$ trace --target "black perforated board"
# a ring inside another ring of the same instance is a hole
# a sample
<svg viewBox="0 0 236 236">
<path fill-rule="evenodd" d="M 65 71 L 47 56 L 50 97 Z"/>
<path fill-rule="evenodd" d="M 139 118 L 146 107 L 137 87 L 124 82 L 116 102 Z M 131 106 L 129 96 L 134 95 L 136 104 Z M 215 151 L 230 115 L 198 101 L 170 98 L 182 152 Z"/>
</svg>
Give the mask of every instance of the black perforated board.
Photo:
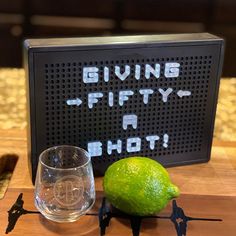
<svg viewBox="0 0 236 236">
<path fill-rule="evenodd" d="M 87 143 L 93 141 L 100 141 L 102 145 L 102 156 L 92 157 L 94 172 L 102 175 L 109 164 L 121 158 L 132 156 L 147 156 L 157 160 L 166 166 L 171 166 L 209 161 L 220 74 L 223 57 L 223 40 L 208 34 L 189 34 L 187 35 L 150 36 L 133 37 L 129 36 L 120 38 L 114 37 L 84 39 L 38 40 L 27 40 L 25 44 L 26 68 L 28 72 L 29 128 L 29 157 L 34 179 L 39 154 L 45 149 L 54 145 L 67 144 L 75 145 L 87 149 Z M 83 79 L 83 67 L 96 66 L 99 70 L 99 82 L 84 84 Z M 176 62 L 180 64 L 178 77 L 168 79 L 164 75 L 165 63 Z M 137 129 L 130 127 L 125 131 L 122 127 L 122 119 L 124 114 L 136 114 L 138 119 Z M 126 149 L 127 139 L 138 136 L 141 140 L 141 151 L 128 153 Z M 144 76 L 145 63 L 154 67 L 157 62 L 160 66 L 160 78 L 152 76 L 148 80 Z M 122 82 L 114 73 L 115 64 L 121 66 L 121 71 L 124 71 L 124 65 L 129 65 L 131 69 L 130 76 Z M 119 155 L 115 150 L 110 156 L 107 152 L 107 140 L 116 143 L 119 138 L 122 143 L 122 151 Z M 103 96 L 92 109 L 88 109 L 88 93 L 102 92 Z M 135 93 L 121 107 L 118 103 L 118 95 L 120 90 L 131 90 Z M 155 92 L 150 96 L 148 105 L 143 103 L 143 98 L 139 93 L 139 89 L 150 88 Z M 158 91 L 159 87 L 163 89 L 172 88 L 173 92 L 168 97 L 167 102 L 162 102 L 162 96 Z M 157 135 L 161 138 L 156 142 L 154 150 L 150 150 L 150 143 L 144 138 L 150 135 Z M 68 106 L 66 100 L 79 98 L 84 102 L 78 106 Z M 104 65 L 110 69 L 110 79 L 107 83 L 103 79 L 103 73 Z M 108 92 L 114 92 L 114 107 L 108 107 Z M 141 66 L 141 76 L 138 81 L 134 77 L 136 64 Z M 180 90 L 191 91 L 191 95 L 181 98 L 176 94 Z M 166 132 L 169 137 L 167 148 L 163 146 L 163 136 Z"/>
</svg>

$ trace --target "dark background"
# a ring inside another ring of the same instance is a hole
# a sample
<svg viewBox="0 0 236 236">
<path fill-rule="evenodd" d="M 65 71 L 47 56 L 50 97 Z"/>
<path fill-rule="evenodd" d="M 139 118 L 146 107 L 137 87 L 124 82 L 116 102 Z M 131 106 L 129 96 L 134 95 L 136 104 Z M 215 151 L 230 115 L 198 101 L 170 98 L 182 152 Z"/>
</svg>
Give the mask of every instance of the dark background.
<svg viewBox="0 0 236 236">
<path fill-rule="evenodd" d="M 22 40 L 25 38 L 48 37 L 70 37 L 87 36 L 110 35 L 144 34 L 177 33 L 208 32 L 221 36 L 226 39 L 226 50 L 223 76 L 236 76 L 235 60 L 236 54 L 236 1 L 232 0 L 161 0 L 93 0 L 95 1 L 69 0 L 64 1 L 56 0 L 0 0 L 0 67 L 22 67 Z"/>
</svg>

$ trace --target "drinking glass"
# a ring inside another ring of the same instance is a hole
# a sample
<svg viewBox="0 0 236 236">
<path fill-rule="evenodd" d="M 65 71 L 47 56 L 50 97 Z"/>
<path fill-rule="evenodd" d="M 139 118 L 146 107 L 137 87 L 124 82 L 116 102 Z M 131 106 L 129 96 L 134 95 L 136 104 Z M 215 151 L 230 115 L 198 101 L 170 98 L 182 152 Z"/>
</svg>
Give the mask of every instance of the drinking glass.
<svg viewBox="0 0 236 236">
<path fill-rule="evenodd" d="M 40 154 L 35 185 L 35 206 L 45 217 L 53 221 L 60 222 L 72 222 L 77 220 L 80 216 L 85 214 L 93 205 L 95 201 L 95 192 L 93 172 L 89 153 L 82 149 L 74 146 L 63 145 L 61 146 L 55 146 L 44 151 Z"/>
</svg>

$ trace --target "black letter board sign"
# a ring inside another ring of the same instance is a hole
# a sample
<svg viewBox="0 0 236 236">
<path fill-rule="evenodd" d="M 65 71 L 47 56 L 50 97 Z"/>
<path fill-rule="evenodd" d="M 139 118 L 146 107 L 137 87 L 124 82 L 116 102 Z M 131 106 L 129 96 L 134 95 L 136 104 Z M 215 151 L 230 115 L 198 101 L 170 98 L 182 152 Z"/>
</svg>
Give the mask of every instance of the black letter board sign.
<svg viewBox="0 0 236 236">
<path fill-rule="evenodd" d="M 46 148 L 56 145 L 67 144 L 79 146 L 89 151 L 92 158 L 95 174 L 102 174 L 111 163 L 122 158 L 133 156 L 146 156 L 154 159 L 166 166 L 171 166 L 204 162 L 209 161 L 212 139 L 214 122 L 223 57 L 223 40 L 207 33 L 195 34 L 136 36 L 81 38 L 55 39 L 34 39 L 25 41 L 25 63 L 28 80 L 29 153 L 33 179 L 35 175 L 39 154 Z"/>
</svg>

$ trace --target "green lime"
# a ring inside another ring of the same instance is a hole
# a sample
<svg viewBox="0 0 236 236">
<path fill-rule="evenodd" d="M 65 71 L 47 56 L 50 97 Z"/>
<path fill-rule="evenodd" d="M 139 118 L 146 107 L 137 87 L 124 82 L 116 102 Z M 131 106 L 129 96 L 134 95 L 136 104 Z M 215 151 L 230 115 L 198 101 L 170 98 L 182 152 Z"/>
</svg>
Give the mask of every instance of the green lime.
<svg viewBox="0 0 236 236">
<path fill-rule="evenodd" d="M 144 157 L 131 157 L 129 158 L 121 159 L 110 166 L 105 173 L 103 181 L 103 186 L 105 195 L 111 204 L 122 211 L 128 214 L 142 216 L 149 215 L 160 212 L 172 198 L 178 197 L 180 193 L 178 187 L 172 184 L 168 173 L 163 166 L 154 160 Z"/>
</svg>

